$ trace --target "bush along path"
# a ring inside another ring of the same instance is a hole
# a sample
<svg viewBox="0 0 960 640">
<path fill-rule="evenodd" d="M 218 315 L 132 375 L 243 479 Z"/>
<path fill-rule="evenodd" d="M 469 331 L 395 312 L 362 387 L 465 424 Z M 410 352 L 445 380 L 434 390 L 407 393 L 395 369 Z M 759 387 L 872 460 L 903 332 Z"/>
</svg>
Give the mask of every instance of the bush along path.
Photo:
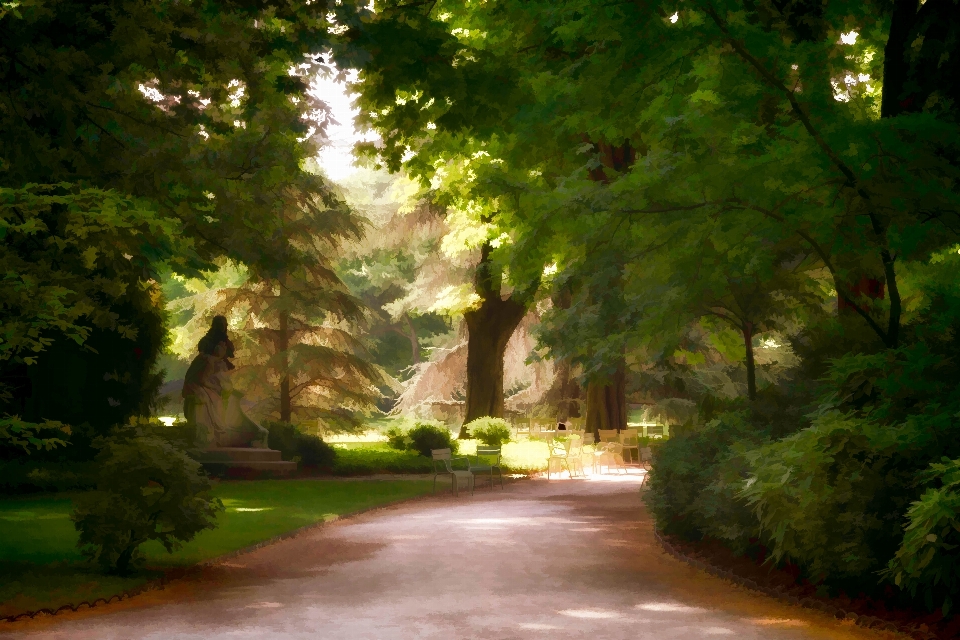
<svg viewBox="0 0 960 640">
<path fill-rule="evenodd" d="M 756 564 L 744 557 L 735 558 L 727 548 L 709 549 L 697 544 L 675 540 L 654 530 L 657 541 L 666 553 L 696 568 L 751 590 L 757 591 L 786 603 L 820 611 L 841 620 L 849 620 L 864 628 L 898 632 L 916 640 L 947 640 L 960 637 L 960 618 L 955 616 L 946 622 L 938 611 L 933 614 L 923 614 L 899 608 L 888 608 L 885 603 L 863 598 L 852 600 L 846 597 L 829 598 L 816 595 L 816 587 L 810 584 L 797 584 L 795 573 L 781 569 L 761 569 L 762 555 Z"/>
</svg>

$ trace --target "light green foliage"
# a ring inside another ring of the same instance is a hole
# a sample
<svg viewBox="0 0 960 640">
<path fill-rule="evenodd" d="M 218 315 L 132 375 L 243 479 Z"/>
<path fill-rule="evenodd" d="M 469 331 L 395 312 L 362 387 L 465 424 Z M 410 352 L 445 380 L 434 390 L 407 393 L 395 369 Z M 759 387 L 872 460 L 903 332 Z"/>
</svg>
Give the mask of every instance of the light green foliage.
<svg viewBox="0 0 960 640">
<path fill-rule="evenodd" d="M 171 553 L 202 531 L 216 527 L 216 513 L 224 508 L 220 501 L 209 496 L 210 484 L 200 465 L 174 443 L 163 437 L 162 427 L 135 424 L 117 429 L 110 437 L 100 439 L 97 445 L 101 450 L 97 458 L 97 490 L 82 495 L 71 517 L 80 533 L 78 545 L 86 555 L 106 569 L 124 575 L 144 560 L 140 545 L 154 539 Z"/>
<path fill-rule="evenodd" d="M 0 419 L 0 447 L 8 447 L 21 450 L 28 453 L 32 450 L 50 450 L 67 444 L 63 438 L 69 436 L 71 432 L 70 427 L 59 422 L 49 420 L 39 424 L 25 422 L 16 416 L 7 416 Z"/>
<path fill-rule="evenodd" d="M 381 171 L 359 170 L 355 174 L 342 182 L 345 202 L 368 220 L 369 226 L 364 238 L 347 246 L 336 270 L 352 292 L 370 309 L 371 321 L 367 333 L 372 343 L 371 352 L 376 361 L 395 379 L 404 380 L 413 375 L 426 354 L 424 347 L 430 344 L 437 335 L 449 331 L 449 319 L 443 316 L 453 314 L 453 307 L 444 303 L 445 291 L 467 279 L 465 266 L 443 255 L 438 249 L 441 239 L 448 230 L 442 211 L 425 200 L 418 184 L 401 175 L 391 176 Z M 393 385 L 390 395 L 394 395 L 399 385 Z"/>
<path fill-rule="evenodd" d="M 425 474 L 433 471 L 432 460 L 428 459 L 411 449 L 398 450 L 394 448 L 379 446 L 364 446 L 347 448 L 337 447 L 337 454 L 333 469 L 333 473 L 338 476 L 370 475 L 383 473 L 402 474 Z"/>
<path fill-rule="evenodd" d="M 475 420 L 465 425 L 466 430 L 471 436 L 484 444 L 495 447 L 503 445 L 511 440 L 511 430 L 509 424 L 504 420 L 499 418 L 484 417 Z"/>
<path fill-rule="evenodd" d="M 379 394 L 377 386 L 384 383 L 380 369 L 370 362 L 368 352 L 358 335 L 364 322 L 362 303 L 352 295 L 335 270 L 334 262 L 345 242 L 360 239 L 362 223 L 320 176 L 303 175 L 285 189 L 285 206 L 280 217 L 284 228 L 272 244 L 288 256 L 285 262 L 266 268 L 261 265 L 243 266 L 228 261 L 205 279 L 181 279 L 186 289 L 169 307 L 186 320 L 177 330 L 175 348 L 181 359 L 188 360 L 195 356 L 197 339 L 206 331 L 214 314 L 227 316 L 231 338 L 237 349 L 237 369 L 232 375 L 235 387 L 256 405 L 255 414 L 293 422 L 318 421 L 330 430 L 350 430 L 360 426 L 360 416 L 371 411 Z M 285 377 L 289 381 L 285 389 L 282 383 Z"/>
</svg>

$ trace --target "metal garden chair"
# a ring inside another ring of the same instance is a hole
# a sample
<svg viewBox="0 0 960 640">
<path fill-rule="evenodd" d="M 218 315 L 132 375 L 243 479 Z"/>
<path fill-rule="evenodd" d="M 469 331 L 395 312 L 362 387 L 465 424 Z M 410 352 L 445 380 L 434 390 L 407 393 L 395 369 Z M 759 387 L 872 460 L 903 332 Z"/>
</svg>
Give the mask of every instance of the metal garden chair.
<svg viewBox="0 0 960 640">
<path fill-rule="evenodd" d="M 482 474 L 489 473 L 491 490 L 493 488 L 494 478 L 494 470 L 500 481 L 501 487 L 503 490 L 501 447 L 495 447 L 478 445 L 476 453 L 476 465 L 470 460 L 469 470 L 474 474 L 474 479 L 478 473 Z"/>
<path fill-rule="evenodd" d="M 474 487 L 474 474 L 469 470 L 470 464 L 469 458 L 463 457 L 452 457 L 451 449 L 448 449 L 432 450 L 432 456 L 435 474 L 434 479 L 433 492 L 436 493 L 436 483 L 438 475 L 450 475 L 452 479 L 452 484 L 455 495 L 459 496 L 459 483 L 461 479 L 468 483 L 471 491 L 471 495 L 473 495 Z M 461 460 L 466 461 L 467 465 L 467 470 L 453 469 L 453 462 Z"/>
</svg>

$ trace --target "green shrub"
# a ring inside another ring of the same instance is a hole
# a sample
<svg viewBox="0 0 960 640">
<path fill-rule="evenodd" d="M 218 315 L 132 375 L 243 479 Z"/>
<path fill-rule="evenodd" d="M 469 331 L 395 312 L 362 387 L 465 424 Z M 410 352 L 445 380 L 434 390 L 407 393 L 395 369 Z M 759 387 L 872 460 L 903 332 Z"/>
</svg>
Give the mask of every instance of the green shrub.
<svg viewBox="0 0 960 640">
<path fill-rule="evenodd" d="M 303 433 L 291 424 L 279 422 L 267 422 L 264 426 L 268 428 L 268 447 L 281 451 L 281 457 L 285 460 L 299 459 L 303 466 L 332 467 L 337 454 L 334 448 L 315 435 Z"/>
<path fill-rule="evenodd" d="M 200 465 L 185 452 L 160 435 L 161 430 L 142 424 L 117 428 L 110 437 L 97 439 L 94 444 L 99 450 L 96 460 L 97 468 L 97 489 L 81 496 L 71 517 L 80 534 L 78 545 L 84 554 L 108 570 L 122 575 L 127 573 L 143 559 L 138 546 L 149 540 L 159 541 L 169 553 L 201 531 L 216 527 L 215 514 L 224 508 L 219 500 L 207 496 L 210 484 Z"/>
<path fill-rule="evenodd" d="M 483 417 L 475 420 L 469 423 L 465 426 L 469 433 L 480 442 L 488 446 L 495 447 L 500 447 L 511 440 L 511 430 L 507 422 L 501 418 Z"/>
<path fill-rule="evenodd" d="M 379 473 L 430 473 L 433 469 L 432 460 L 426 458 L 413 451 L 399 451 L 391 448 L 363 447 L 361 448 L 338 448 L 335 462 L 333 466 L 333 473 L 340 476 L 367 475 Z"/>
<path fill-rule="evenodd" d="M 406 434 L 410 441 L 408 449 L 428 458 L 432 457 L 431 450 L 448 448 L 456 452 L 457 444 L 447 427 L 441 423 L 418 422 L 416 426 Z"/>
<path fill-rule="evenodd" d="M 392 427 L 386 431 L 389 446 L 394 449 L 402 451 L 412 451 L 431 459 L 431 450 L 436 449 L 450 448 L 454 453 L 456 451 L 457 443 L 444 423 L 432 420 L 418 420 L 410 430 L 406 431 L 399 427 Z"/>
<path fill-rule="evenodd" d="M 928 608 L 940 606 L 944 615 L 949 614 L 955 600 L 960 594 L 960 488 L 960 459 L 952 460 L 945 458 L 939 463 L 932 464 L 922 477 L 927 484 L 940 484 L 941 486 L 927 489 L 917 502 L 913 503 L 907 513 L 908 522 L 900 548 L 883 573 L 885 577 L 915 596 L 920 592 Z"/>
<path fill-rule="evenodd" d="M 654 457 L 648 488 L 644 498 L 655 518 L 659 529 L 666 533 L 693 540 L 708 536 L 724 539 L 740 551 L 755 534 L 759 526 L 745 501 L 737 496 L 743 486 L 743 453 L 762 440 L 762 435 L 747 420 L 747 411 L 722 413 L 699 429 L 689 430 L 653 445 Z"/>
<path fill-rule="evenodd" d="M 793 435 L 750 452 L 752 472 L 743 493 L 759 516 L 764 540 L 771 548 L 774 560 L 786 557 L 805 567 L 811 576 L 837 584 L 848 580 L 864 591 L 863 576 L 872 576 L 866 582 L 876 586 L 875 575 L 893 556 L 902 538 L 901 518 L 917 495 L 913 480 L 916 470 L 912 461 L 911 443 L 918 441 L 920 435 L 910 426 L 897 427 L 882 425 L 840 411 L 826 411 L 814 419 L 813 425 Z"/>
</svg>

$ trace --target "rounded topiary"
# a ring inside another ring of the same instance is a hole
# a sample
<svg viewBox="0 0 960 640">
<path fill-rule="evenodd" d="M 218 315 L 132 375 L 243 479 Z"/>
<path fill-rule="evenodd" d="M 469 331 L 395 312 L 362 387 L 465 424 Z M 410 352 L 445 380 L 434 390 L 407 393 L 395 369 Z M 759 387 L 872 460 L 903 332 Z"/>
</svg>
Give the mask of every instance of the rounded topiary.
<svg viewBox="0 0 960 640">
<path fill-rule="evenodd" d="M 449 448 L 455 453 L 457 443 L 453 439 L 450 431 L 444 426 L 419 421 L 406 435 L 410 442 L 407 448 L 429 458 L 432 450 Z"/>
<path fill-rule="evenodd" d="M 483 417 L 472 421 L 466 425 L 467 431 L 480 442 L 488 446 L 497 447 L 501 446 L 511 440 L 511 430 L 507 422 L 501 418 L 487 417 Z"/>
</svg>

